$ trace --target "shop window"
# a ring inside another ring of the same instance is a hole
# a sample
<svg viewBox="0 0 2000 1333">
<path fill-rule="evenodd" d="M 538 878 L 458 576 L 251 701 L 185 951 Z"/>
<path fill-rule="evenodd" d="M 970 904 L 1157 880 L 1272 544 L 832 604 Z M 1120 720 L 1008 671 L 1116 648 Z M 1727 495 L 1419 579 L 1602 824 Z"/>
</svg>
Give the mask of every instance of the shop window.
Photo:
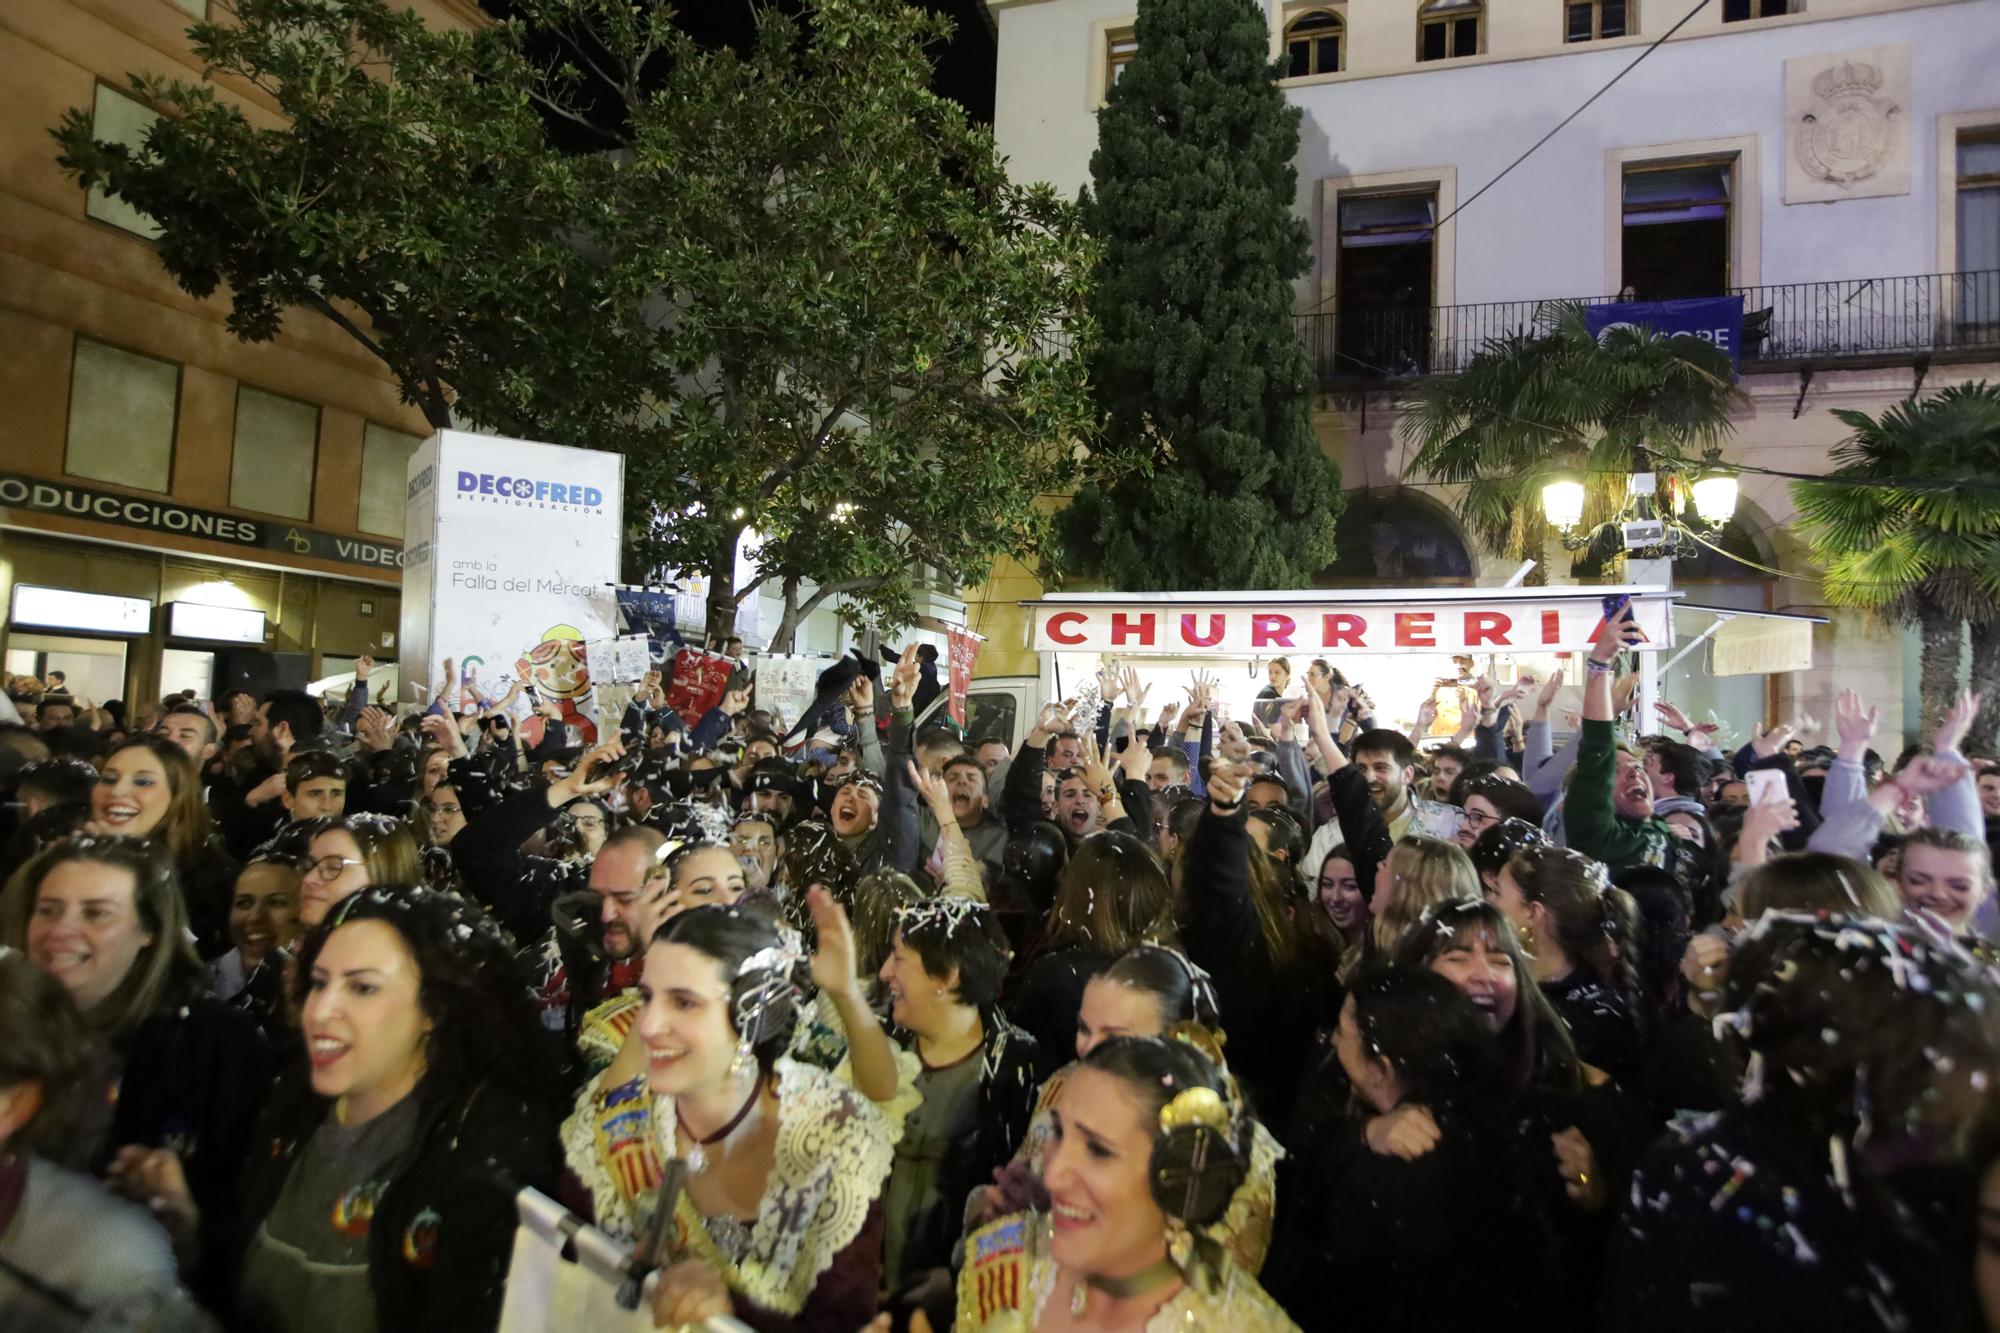
<svg viewBox="0 0 2000 1333">
<path fill-rule="evenodd" d="M 404 536 L 408 459 L 423 442 L 421 438 L 371 423 L 365 429 L 360 489 L 358 526 L 361 531 L 396 538 Z"/>
<path fill-rule="evenodd" d="M 178 364 L 125 351 L 79 337 L 74 350 L 65 468 L 70 475 L 112 482 L 131 488 L 167 492 L 170 484 L 180 373 Z"/>
<path fill-rule="evenodd" d="M 1627 165 L 1622 178 L 1622 275 L 1634 299 L 1651 301 L 1720 295 L 1730 287 L 1732 162 Z"/>
<path fill-rule="evenodd" d="M 1429 0 L 1420 11 L 1420 43 L 1418 57 L 1420 61 L 1432 61 L 1476 55 L 1480 52 L 1483 5 L 1476 0 Z"/>
<path fill-rule="evenodd" d="M 1722 17 L 1725 23 L 1781 16 L 1803 10 L 1803 4 L 1794 4 L 1792 0 L 1724 0 Z"/>
<path fill-rule="evenodd" d="M 1331 10 L 1317 9 L 1300 13 L 1286 25 L 1284 41 L 1289 63 L 1288 76 L 1294 78 L 1338 72 L 1343 68 L 1344 25 L 1340 16 Z"/>
<path fill-rule="evenodd" d="M 132 98 L 100 83 L 96 87 L 93 108 L 93 133 L 98 140 L 122 145 L 134 151 L 142 149 L 147 131 L 159 117 L 157 113 Z M 87 216 L 149 239 L 158 238 L 162 229 L 151 217 L 99 186 L 92 186 L 88 192 L 86 210 Z"/>
<path fill-rule="evenodd" d="M 1137 48 L 1136 31 L 1134 27 L 1126 26 L 1107 30 L 1105 34 L 1105 45 L 1104 86 L 1107 91 L 1118 83 L 1125 69 L 1136 56 Z"/>
<path fill-rule="evenodd" d="M 1623 36 L 1637 28 L 1631 21 L 1628 0 L 1574 0 L 1565 6 L 1566 27 L 1565 41 L 1572 43 Z"/>
<path fill-rule="evenodd" d="M 232 466 L 231 504 L 237 507 L 301 520 L 311 518 L 319 418 L 318 407 L 241 385 L 237 398 Z"/>
</svg>

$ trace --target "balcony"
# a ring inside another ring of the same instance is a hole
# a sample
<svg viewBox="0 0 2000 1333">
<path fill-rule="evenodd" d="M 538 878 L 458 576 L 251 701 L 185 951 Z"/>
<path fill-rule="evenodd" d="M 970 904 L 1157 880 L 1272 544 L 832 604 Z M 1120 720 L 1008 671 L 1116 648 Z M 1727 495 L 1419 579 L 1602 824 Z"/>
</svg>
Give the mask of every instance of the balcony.
<svg viewBox="0 0 2000 1333">
<path fill-rule="evenodd" d="M 1974 272 L 1843 280 L 1735 288 L 1726 293 L 1744 297 L 1743 371 L 1787 371 L 1802 367 L 1909 363 L 1932 357 L 1965 360 L 2000 356 L 2000 269 Z M 1293 316 L 1312 358 L 1321 390 L 1357 388 L 1424 375 L 1459 373 L 1489 340 L 1547 330 L 1559 300 L 1545 299 L 1446 306 L 1367 304 Z M 1568 298 L 1586 304 L 1612 302 L 1616 297 Z"/>
</svg>

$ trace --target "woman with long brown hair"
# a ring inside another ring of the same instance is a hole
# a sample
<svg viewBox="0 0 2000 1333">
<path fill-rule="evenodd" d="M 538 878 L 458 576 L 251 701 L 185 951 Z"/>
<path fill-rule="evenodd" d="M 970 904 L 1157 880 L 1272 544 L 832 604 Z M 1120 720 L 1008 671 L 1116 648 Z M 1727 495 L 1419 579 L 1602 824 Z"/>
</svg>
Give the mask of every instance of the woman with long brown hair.
<svg viewBox="0 0 2000 1333">
<path fill-rule="evenodd" d="M 1012 1021 L 1035 1038 L 1049 1073 L 1072 1042 L 1077 1015 L 1086 983 L 1127 950 L 1144 943 L 1175 943 L 1174 896 L 1164 863 L 1146 840 L 1126 833 L 1105 831 L 1088 837 L 1077 846 L 1064 871 L 1050 913 L 1005 1006 Z"/>
<path fill-rule="evenodd" d="M 209 993 L 206 972 L 187 940 L 187 918 L 179 886 L 163 849 L 136 838 L 85 836 L 52 843 L 17 873 L 0 901 L 0 943 L 17 948 L 67 986 L 97 1041 L 84 1099 L 55 1158 L 67 1164 L 121 1178 L 125 1164 L 137 1150 L 174 1146 L 186 1160 L 190 1188 L 205 1209 L 204 1241 L 222 1242 L 232 1223 L 235 1186 L 253 1122 L 270 1086 L 270 1055 L 252 1020 Z M 196 1280 L 207 1295 L 214 1284 Z"/>
<path fill-rule="evenodd" d="M 202 958 L 213 958 L 228 950 L 227 913 L 238 867 L 213 839 L 213 829 L 198 770 L 182 748 L 163 736 L 148 733 L 132 736 L 107 756 L 91 798 L 91 815 L 84 832 L 144 839 L 163 849 L 173 866 L 187 900 L 191 927 Z"/>
</svg>

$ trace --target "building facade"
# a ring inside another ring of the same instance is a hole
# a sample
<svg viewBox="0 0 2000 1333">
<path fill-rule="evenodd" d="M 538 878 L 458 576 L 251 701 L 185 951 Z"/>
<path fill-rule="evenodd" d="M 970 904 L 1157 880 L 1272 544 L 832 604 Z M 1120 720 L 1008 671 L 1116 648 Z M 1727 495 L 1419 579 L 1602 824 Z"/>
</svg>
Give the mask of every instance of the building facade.
<svg viewBox="0 0 2000 1333">
<path fill-rule="evenodd" d="M 1416 375 L 1459 369 L 1488 337 L 1532 327 L 1544 302 L 1743 295 L 1742 409 L 1724 461 L 1781 472 L 1820 473 L 1845 430 L 1828 409 L 1878 411 L 1919 388 L 2000 375 L 2000 83 L 2000 4 L 1838 0 L 1428 0 L 1323 4 L 1267 0 L 1272 52 L 1291 73 L 1280 84 L 1302 112 L 1297 208 L 1313 234 L 1312 270 L 1297 284 L 1297 323 L 1318 367 L 1318 432 L 1356 493 L 1329 585 L 1505 575 L 1456 531 L 1448 492 L 1403 475 L 1409 451 L 1397 433 L 1399 388 Z M 1786 523 L 1794 512 L 1785 480 L 1745 473 L 1737 519 L 1723 545 L 1742 561 L 1711 556 L 1675 571 L 1695 602 L 1824 613 L 1812 669 L 1761 682 L 1708 680 L 1691 656 L 1670 688 L 1716 708 L 1829 717 L 1835 678 L 1878 699 L 1892 734 L 1916 688 L 1905 644 L 1847 613 L 1832 611 Z M 1015 175 L 1073 191 L 1088 183 L 1097 108 L 1135 49 L 1133 0 L 989 0 L 1000 38 L 995 133 Z M 1508 165 L 1600 90 L 1601 96 L 1510 171 Z M 1002 634 L 998 598 L 970 613 Z M 1567 556 L 1551 543 L 1551 574 L 1568 577 Z"/>
<path fill-rule="evenodd" d="M 205 15 L 206 0 L 19 0 L 0 17 L 0 368 L 0 595 L 7 599 L 4 660 L 10 672 L 65 670 L 78 692 L 94 698 L 147 698 L 187 686 L 206 692 L 228 679 L 295 683 L 343 670 L 357 654 L 395 661 L 406 457 L 428 432 L 422 415 L 402 404 L 390 374 L 348 336 L 314 313 L 291 312 L 275 340 L 245 345 L 227 331 L 227 299 L 196 300 L 177 287 L 158 262 L 151 221 L 111 195 L 81 189 L 58 168 L 50 132 L 68 108 L 92 108 L 100 137 L 138 140 L 155 113 L 129 95 L 128 73 L 202 78 L 185 29 Z M 278 124 L 275 104 L 257 89 L 217 79 L 217 95 L 260 123 Z M 428 22 L 464 27 L 488 21 L 470 0 L 416 0 Z M 76 592 L 137 599 L 145 610 L 79 601 Z"/>
</svg>

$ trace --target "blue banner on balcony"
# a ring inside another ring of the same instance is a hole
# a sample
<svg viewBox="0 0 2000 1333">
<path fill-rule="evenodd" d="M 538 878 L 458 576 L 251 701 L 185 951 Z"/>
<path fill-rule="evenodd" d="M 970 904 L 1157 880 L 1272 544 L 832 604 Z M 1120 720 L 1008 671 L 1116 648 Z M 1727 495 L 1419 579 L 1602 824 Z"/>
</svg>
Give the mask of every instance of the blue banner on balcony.
<svg viewBox="0 0 2000 1333">
<path fill-rule="evenodd" d="M 1592 337 L 1600 339 L 1608 329 L 1630 326 L 1647 326 L 1664 336 L 1689 335 L 1719 346 L 1728 353 L 1733 373 L 1739 373 L 1743 320 L 1743 296 L 1734 296 L 1663 301 L 1594 304 L 1586 307 L 1586 327 Z"/>
</svg>

